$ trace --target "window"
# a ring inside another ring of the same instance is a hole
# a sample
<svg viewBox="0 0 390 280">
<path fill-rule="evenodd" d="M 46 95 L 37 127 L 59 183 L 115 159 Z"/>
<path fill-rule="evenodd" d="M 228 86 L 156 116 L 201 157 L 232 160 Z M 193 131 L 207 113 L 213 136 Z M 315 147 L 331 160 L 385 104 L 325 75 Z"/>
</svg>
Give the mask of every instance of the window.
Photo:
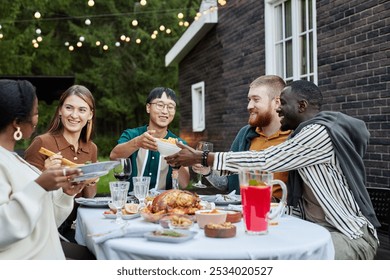
<svg viewBox="0 0 390 280">
<path fill-rule="evenodd" d="M 196 132 L 200 132 L 205 130 L 205 83 L 203 82 L 198 82 L 200 83 L 193 84 L 191 88 L 192 96 L 192 123 L 193 131 Z"/>
<path fill-rule="evenodd" d="M 316 27 L 316 0 L 265 0 L 265 20 L 266 54 L 266 70 L 267 74 L 275 74 L 284 78 L 286 82 L 301 79 L 305 79 L 317 83 L 317 53 L 316 42 L 317 38 Z"/>
</svg>

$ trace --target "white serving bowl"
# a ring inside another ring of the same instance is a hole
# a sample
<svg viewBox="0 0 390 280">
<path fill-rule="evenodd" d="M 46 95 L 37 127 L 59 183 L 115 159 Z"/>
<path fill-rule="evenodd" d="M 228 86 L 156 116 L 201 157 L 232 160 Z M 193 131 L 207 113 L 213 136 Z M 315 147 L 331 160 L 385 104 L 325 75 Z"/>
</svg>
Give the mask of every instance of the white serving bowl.
<svg viewBox="0 0 390 280">
<path fill-rule="evenodd" d="M 156 138 L 158 149 L 161 155 L 166 156 L 168 156 L 176 153 L 180 151 L 181 149 L 176 144 L 172 144 L 168 142 L 163 141 L 160 139 Z"/>
<path fill-rule="evenodd" d="M 196 218 L 196 220 L 199 226 L 199 228 L 203 229 L 206 225 L 211 223 L 214 224 L 221 224 L 225 222 L 227 216 L 227 212 L 222 210 L 212 209 L 214 210 L 199 210 L 195 212 Z"/>
</svg>

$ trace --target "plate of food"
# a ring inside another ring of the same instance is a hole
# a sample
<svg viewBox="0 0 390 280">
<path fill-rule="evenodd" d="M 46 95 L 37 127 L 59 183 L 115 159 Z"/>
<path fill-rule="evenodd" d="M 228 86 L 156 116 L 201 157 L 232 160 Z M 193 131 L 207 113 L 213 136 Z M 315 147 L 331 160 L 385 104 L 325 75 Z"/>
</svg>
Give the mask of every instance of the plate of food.
<svg viewBox="0 0 390 280">
<path fill-rule="evenodd" d="M 89 179 L 96 178 L 103 176 L 109 173 L 109 171 L 119 164 L 119 161 L 106 161 L 102 162 L 99 162 L 82 165 L 77 166 L 83 173 L 83 175 L 76 177 L 71 181 L 73 182 L 77 182 L 84 181 Z"/>
<path fill-rule="evenodd" d="M 156 139 L 159 153 L 164 156 L 168 156 L 176 153 L 180 151 L 181 149 L 176 144 L 176 139 L 171 137 L 167 138 L 169 139 L 158 138 L 154 138 Z"/>
<path fill-rule="evenodd" d="M 152 241 L 160 242 L 175 243 L 179 243 L 187 241 L 194 238 L 194 236 L 198 233 L 194 231 L 182 230 L 175 229 L 177 230 L 169 229 L 163 229 L 165 230 L 160 230 L 154 231 L 147 233 L 144 235 L 147 240 Z"/>
<path fill-rule="evenodd" d="M 200 196 L 202 201 L 212 202 L 216 204 L 214 205 L 222 205 L 237 204 L 241 204 L 241 197 L 240 195 L 230 194 L 222 195 L 224 194 L 218 194 L 216 195 L 206 195 Z"/>
<path fill-rule="evenodd" d="M 111 197 L 100 197 L 90 198 L 78 197 L 80 198 L 75 198 L 75 201 L 79 204 L 84 206 L 93 207 L 107 207 L 110 201 L 111 201 Z"/>
<path fill-rule="evenodd" d="M 122 217 L 124 220 L 128 220 L 133 219 L 139 217 L 140 217 L 140 215 L 139 213 L 129 214 L 123 214 L 122 212 Z M 113 211 L 109 210 L 111 211 L 105 211 L 103 214 L 104 217 L 108 219 L 116 219 L 116 215 Z"/>
</svg>

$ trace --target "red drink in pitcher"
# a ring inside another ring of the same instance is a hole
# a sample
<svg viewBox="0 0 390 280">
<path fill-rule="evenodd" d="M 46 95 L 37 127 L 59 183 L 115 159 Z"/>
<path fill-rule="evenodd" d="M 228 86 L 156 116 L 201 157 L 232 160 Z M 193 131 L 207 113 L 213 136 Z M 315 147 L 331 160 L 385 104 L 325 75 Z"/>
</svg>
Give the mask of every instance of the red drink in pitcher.
<svg viewBox="0 0 390 280">
<path fill-rule="evenodd" d="M 259 185 L 261 186 L 241 186 L 240 190 L 242 198 L 243 214 L 244 221 L 247 233 L 252 234 L 266 234 L 268 230 L 268 221 L 267 216 L 270 210 L 271 186 Z"/>
</svg>

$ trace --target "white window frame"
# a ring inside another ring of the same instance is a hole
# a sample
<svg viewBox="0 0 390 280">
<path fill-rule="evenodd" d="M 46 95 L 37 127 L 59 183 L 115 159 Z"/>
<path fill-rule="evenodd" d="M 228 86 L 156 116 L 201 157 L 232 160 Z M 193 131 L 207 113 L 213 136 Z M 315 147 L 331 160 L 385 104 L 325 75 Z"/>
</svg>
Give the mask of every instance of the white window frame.
<svg viewBox="0 0 390 280">
<path fill-rule="evenodd" d="M 299 0 L 291 0 L 292 18 L 292 73 L 292 77 L 286 77 L 286 60 L 284 56 L 283 59 L 284 69 L 283 73 L 278 73 L 278 66 L 281 67 L 277 63 L 275 43 L 276 43 L 275 33 L 276 35 L 275 17 L 277 16 L 274 8 L 287 0 L 265 0 L 264 2 L 265 30 L 266 74 L 275 74 L 280 76 L 288 82 L 293 80 L 308 79 L 312 80 L 314 83 L 318 84 L 317 41 L 316 9 L 316 0 L 310 0 L 312 5 L 312 28 L 307 31 L 312 32 L 313 38 L 313 46 L 311 51 L 313 52 L 313 60 L 311 64 L 309 60 L 311 58 L 307 54 L 306 61 L 306 65 L 313 65 L 313 69 L 309 69 L 309 74 L 305 73 L 301 73 L 301 58 L 299 37 L 306 32 L 299 34 L 300 17 L 299 4 Z M 307 39 L 305 48 L 309 50 L 309 42 Z M 306 22 L 308 22 L 308 13 L 306 13 Z"/>
<path fill-rule="evenodd" d="M 205 83 L 204 81 L 191 85 L 192 109 L 192 124 L 193 132 L 200 132 L 204 131 L 206 127 L 205 120 Z"/>
</svg>

